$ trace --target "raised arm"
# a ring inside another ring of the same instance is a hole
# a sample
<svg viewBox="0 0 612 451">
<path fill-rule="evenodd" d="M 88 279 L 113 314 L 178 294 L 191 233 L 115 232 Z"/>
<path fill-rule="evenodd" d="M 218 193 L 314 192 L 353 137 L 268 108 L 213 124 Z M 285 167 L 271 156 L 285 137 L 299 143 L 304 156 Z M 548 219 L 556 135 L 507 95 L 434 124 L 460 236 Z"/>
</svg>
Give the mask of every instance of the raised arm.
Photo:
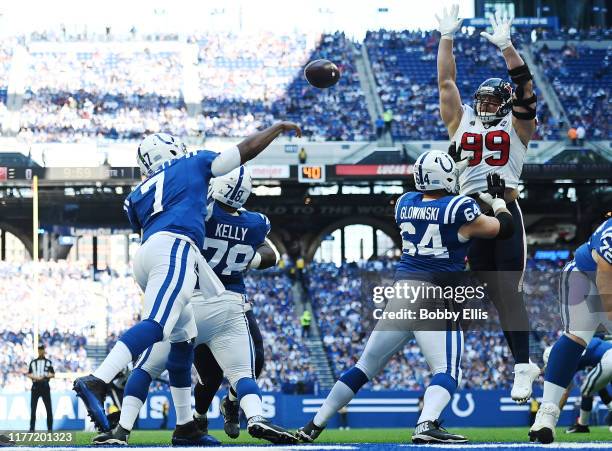
<svg viewBox="0 0 612 451">
<path fill-rule="evenodd" d="M 249 264 L 249 268 L 258 269 L 263 270 L 277 265 L 278 260 L 278 256 L 272 247 L 266 242 L 263 242 L 257 249 L 256 254 L 253 259 Z"/>
<path fill-rule="evenodd" d="M 442 17 L 435 15 L 439 23 L 438 29 L 441 34 L 438 50 L 437 59 L 438 83 L 439 93 L 440 111 L 441 117 L 448 131 L 450 138 L 454 135 L 459 125 L 462 115 L 461 99 L 459 91 L 456 84 L 456 66 L 453 51 L 453 39 L 454 33 L 461 27 L 462 19 L 458 19 L 458 5 L 453 5 L 449 13 L 445 7 L 442 13 Z"/>
<path fill-rule="evenodd" d="M 509 74 L 515 85 L 515 90 L 513 102 L 513 125 L 521 141 L 526 146 L 535 132 L 536 124 L 536 104 L 537 100 L 533 88 L 532 76 L 527 65 L 514 47 L 511 41 L 511 27 L 513 18 L 502 18 L 499 14 L 494 17 L 491 15 L 490 20 L 493 31 L 493 35 L 482 31 L 481 35 L 497 46 L 501 50 L 508 69 Z"/>
<path fill-rule="evenodd" d="M 213 176 L 217 177 L 224 175 L 257 156 L 277 138 L 281 133 L 294 131 L 297 137 L 301 137 L 302 133 L 300 127 L 295 123 L 284 121 L 273 125 L 259 132 L 253 133 L 238 144 L 237 148 L 221 153 L 212 163 L 211 167 Z"/>
</svg>

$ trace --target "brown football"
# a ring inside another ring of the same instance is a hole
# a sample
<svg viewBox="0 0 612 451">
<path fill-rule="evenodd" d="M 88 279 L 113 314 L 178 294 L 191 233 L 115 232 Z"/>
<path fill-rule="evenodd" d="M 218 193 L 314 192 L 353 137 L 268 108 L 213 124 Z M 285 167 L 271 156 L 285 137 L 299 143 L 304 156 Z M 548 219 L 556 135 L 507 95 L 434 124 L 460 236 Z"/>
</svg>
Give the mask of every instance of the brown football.
<svg viewBox="0 0 612 451">
<path fill-rule="evenodd" d="M 337 66 L 331 61 L 324 59 L 319 59 L 310 62 L 304 69 L 304 75 L 306 79 L 311 85 L 321 89 L 328 88 L 336 84 L 340 77 L 340 72 Z"/>
</svg>

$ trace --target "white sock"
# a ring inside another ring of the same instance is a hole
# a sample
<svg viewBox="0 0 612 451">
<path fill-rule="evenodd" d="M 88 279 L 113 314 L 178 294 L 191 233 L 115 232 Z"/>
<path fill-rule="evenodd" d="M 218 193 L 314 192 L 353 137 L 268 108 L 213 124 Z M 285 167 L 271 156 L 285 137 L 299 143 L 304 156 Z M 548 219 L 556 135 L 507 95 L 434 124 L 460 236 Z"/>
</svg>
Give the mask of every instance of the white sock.
<svg viewBox="0 0 612 451">
<path fill-rule="evenodd" d="M 337 381 L 328 395 L 323 404 L 316 414 L 313 420 L 314 424 L 319 427 L 325 427 L 330 418 L 337 414 L 338 410 L 348 404 L 356 394 L 343 382 Z"/>
<path fill-rule="evenodd" d="M 182 425 L 192 421 L 191 392 L 191 387 L 175 387 L 171 386 L 170 388 L 176 413 L 176 425 Z"/>
<path fill-rule="evenodd" d="M 247 419 L 249 419 L 255 416 L 259 416 L 263 415 L 262 402 L 258 394 L 251 393 L 243 396 L 240 401 L 240 406 L 244 412 Z"/>
<path fill-rule="evenodd" d="M 233 402 L 237 401 L 237 397 L 233 394 L 232 390 L 228 390 L 228 399 L 232 402 Z"/>
<path fill-rule="evenodd" d="M 564 394 L 566 389 L 565 388 L 548 381 L 544 381 L 544 385 L 543 402 L 547 402 L 555 404 L 557 406 L 559 406 L 560 401 Z"/>
<path fill-rule="evenodd" d="M 138 416 L 139 412 L 142 407 L 143 403 L 139 398 L 132 396 L 127 396 L 123 398 L 120 418 L 119 423 L 125 430 L 131 431 Z"/>
<path fill-rule="evenodd" d="M 438 385 L 432 385 L 427 388 L 424 395 L 423 408 L 417 423 L 418 424 L 425 421 L 431 421 L 438 420 L 444 408 L 447 406 L 451 399 L 450 393 L 444 388 Z"/>
<path fill-rule="evenodd" d="M 589 424 L 589 420 L 591 412 L 580 409 L 580 415 L 578 421 L 579 424 L 581 425 L 588 426 Z"/>
<path fill-rule="evenodd" d="M 108 384 L 119 372 L 125 368 L 132 359 L 131 353 L 127 346 L 122 341 L 118 341 L 99 367 L 94 371 L 93 375 Z"/>
</svg>

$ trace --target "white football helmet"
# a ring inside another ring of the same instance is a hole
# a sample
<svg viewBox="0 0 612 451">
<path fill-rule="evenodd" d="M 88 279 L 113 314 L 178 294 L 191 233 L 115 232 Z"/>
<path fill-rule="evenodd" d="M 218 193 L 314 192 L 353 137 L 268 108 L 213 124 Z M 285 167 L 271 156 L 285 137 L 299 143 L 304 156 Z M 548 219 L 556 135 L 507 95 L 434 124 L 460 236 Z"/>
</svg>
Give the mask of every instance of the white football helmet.
<svg viewBox="0 0 612 451">
<path fill-rule="evenodd" d="M 149 176 L 162 166 L 164 162 L 183 156 L 187 153 L 186 147 L 182 141 L 178 138 L 169 134 L 163 133 L 155 133 L 145 137 L 138 147 L 137 158 L 142 175 Z"/>
<path fill-rule="evenodd" d="M 237 209 L 241 208 L 251 194 L 252 188 L 252 181 L 249 171 L 243 166 L 240 167 L 223 176 L 212 178 L 209 189 L 209 196 L 218 201 L 229 206 Z"/>
<path fill-rule="evenodd" d="M 429 191 L 442 189 L 452 193 L 458 192 L 458 171 L 455 163 L 451 157 L 446 152 L 438 150 L 433 150 L 421 154 L 416 161 L 413 167 L 414 177 L 416 189 L 420 191 Z"/>
</svg>

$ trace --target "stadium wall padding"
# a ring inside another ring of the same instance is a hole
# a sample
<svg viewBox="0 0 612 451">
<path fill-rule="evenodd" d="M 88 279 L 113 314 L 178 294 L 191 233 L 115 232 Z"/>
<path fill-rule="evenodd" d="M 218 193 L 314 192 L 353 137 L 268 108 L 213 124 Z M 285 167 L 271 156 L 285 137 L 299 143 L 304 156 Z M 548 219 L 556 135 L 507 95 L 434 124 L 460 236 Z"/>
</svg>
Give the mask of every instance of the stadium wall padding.
<svg viewBox="0 0 612 451">
<path fill-rule="evenodd" d="M 454 427 L 513 427 L 528 426 L 529 418 L 529 404 L 520 406 L 515 404 L 506 390 L 470 390 L 455 394 L 452 403 L 442 414 L 445 426 Z M 348 425 L 353 428 L 366 427 L 370 428 L 391 427 L 413 428 L 418 416 L 420 391 L 363 391 L 348 406 Z M 297 428 L 311 419 L 327 394 L 323 392 L 316 395 L 290 395 L 278 393 L 264 393 L 262 398 L 264 406 L 264 415 L 274 422 L 290 428 Z M 0 430 L 27 430 L 29 426 L 30 406 L 30 392 L 22 393 L 0 393 Z M 84 407 L 71 391 L 53 392 L 54 429 L 83 430 L 86 426 L 85 421 L 86 415 Z M 171 403 L 170 391 L 157 391 L 150 393 L 146 403 L 141 410 L 137 426 L 141 429 L 159 429 L 162 419 L 162 405 L 167 400 Z M 214 399 L 208 413 L 211 429 L 223 429 L 223 423 L 219 410 L 220 399 L 226 394 L 220 391 Z M 577 391 L 570 396 L 561 416 L 559 425 L 568 425 L 573 422 L 575 405 L 579 395 Z M 37 413 L 37 428 L 46 429 L 44 404 L 39 401 Z M 175 420 L 174 411 L 171 407 L 167 426 L 173 429 Z M 600 420 L 606 415 L 607 407 L 597 403 Z M 334 428 L 339 425 L 338 416 L 331 420 L 329 427 Z M 537 392 L 537 399 L 542 394 Z"/>
</svg>

